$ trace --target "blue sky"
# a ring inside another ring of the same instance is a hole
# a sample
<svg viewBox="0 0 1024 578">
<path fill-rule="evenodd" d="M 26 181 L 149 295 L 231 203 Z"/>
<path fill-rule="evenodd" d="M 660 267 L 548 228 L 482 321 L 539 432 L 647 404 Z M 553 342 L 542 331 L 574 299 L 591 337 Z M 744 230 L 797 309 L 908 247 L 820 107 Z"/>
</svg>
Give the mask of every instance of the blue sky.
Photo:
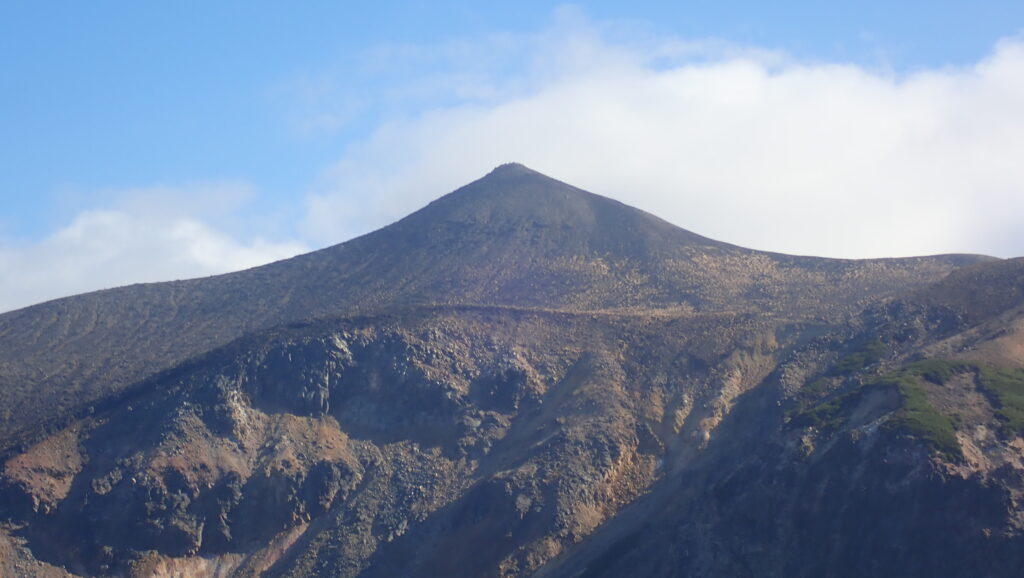
<svg viewBox="0 0 1024 578">
<path fill-rule="evenodd" d="M 758 248 L 841 258 L 972 251 L 1009 257 L 1024 254 L 1024 238 L 1014 232 L 1024 215 L 1024 182 L 1016 166 L 1024 151 L 1019 135 L 1024 2 L 591 2 L 572 4 L 527 1 L 490 6 L 453 2 L 303 3 L 301 9 L 272 2 L 41 2 L 0 4 L 0 210 L 0 311 L 71 293 L 128 283 L 205 275 L 246 267 L 340 241 L 386 224 L 504 161 L 518 160 L 564 180 L 644 208 L 695 232 Z M 842 227 L 820 224 L 842 218 Z"/>
</svg>

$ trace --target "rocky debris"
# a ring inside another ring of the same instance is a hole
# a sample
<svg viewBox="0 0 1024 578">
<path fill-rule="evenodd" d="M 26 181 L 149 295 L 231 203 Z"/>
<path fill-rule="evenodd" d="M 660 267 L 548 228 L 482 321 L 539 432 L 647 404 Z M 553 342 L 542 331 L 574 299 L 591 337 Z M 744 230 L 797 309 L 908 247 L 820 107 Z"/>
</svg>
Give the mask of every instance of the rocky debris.
<svg viewBox="0 0 1024 578">
<path fill-rule="evenodd" d="M 400 322 L 327 323 L 242 341 L 183 371 L 172 373 L 148 390 L 57 433 L 8 461 L 4 478 L 23 503 L 51 503 L 50 508 L 8 508 L 7 516 L 27 523 L 28 544 L 41 560 L 93 575 L 140 572 L 139 568 L 169 568 L 195 556 L 221 560 L 220 567 L 238 569 L 279 536 L 306 525 L 287 552 L 266 570 L 280 575 L 301 575 L 325 563 L 349 573 L 389 574 L 401 560 L 428 573 L 453 570 L 447 547 L 473 545 L 472 569 L 503 568 L 506 574 L 529 572 L 583 539 L 654 483 L 668 446 L 660 437 L 671 417 L 662 412 L 658 421 L 636 419 L 637 408 L 664 398 L 669 375 L 680 371 L 702 382 L 700 400 L 725 415 L 735 394 L 719 374 L 755 380 L 766 357 L 724 356 L 707 349 L 708 360 L 679 366 L 671 354 L 698 334 L 754 334 L 757 328 L 711 318 L 649 320 L 483 310 L 474 313 L 441 309 Z M 20 484 L 27 464 L 57 447 L 75 448 L 75 457 L 63 471 L 42 470 L 35 486 Z M 662 346 L 642 358 L 622 357 L 617 343 L 623 329 Z M 59 482 L 68 486 L 59 497 L 50 490 Z"/>
</svg>

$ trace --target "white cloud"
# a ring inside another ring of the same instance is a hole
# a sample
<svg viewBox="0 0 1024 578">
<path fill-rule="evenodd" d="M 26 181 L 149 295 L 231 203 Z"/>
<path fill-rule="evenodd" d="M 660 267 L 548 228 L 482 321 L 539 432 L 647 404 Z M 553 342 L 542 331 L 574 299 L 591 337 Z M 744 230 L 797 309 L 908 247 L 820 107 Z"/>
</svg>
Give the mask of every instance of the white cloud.
<svg viewBox="0 0 1024 578">
<path fill-rule="evenodd" d="M 6 271 L 3 290 L 0 294 L 0 311 L 10 310 L 58 297 L 131 283 L 190 278 L 238 270 L 289 257 L 308 250 L 304 245 L 293 241 L 273 242 L 259 237 L 240 238 L 213 226 L 206 220 L 236 209 L 249 192 L 239 185 L 206 185 L 180 188 L 160 187 L 100 195 L 117 199 L 108 207 L 82 210 L 65 226 L 45 239 L 28 245 L 0 244 L 0 271 Z"/>
<path fill-rule="evenodd" d="M 480 78 L 502 77 L 487 84 L 486 98 L 460 98 L 457 85 L 448 96 L 415 116 L 380 126 L 370 137 L 350 147 L 337 163 L 325 171 L 311 200 L 307 226 L 323 242 L 335 242 L 382 226 L 506 161 L 519 161 L 559 179 L 643 208 L 685 228 L 718 239 L 764 250 L 843 257 L 895 256 L 973 251 L 1010 257 L 1024 252 L 1024 106 L 1024 39 L 1005 39 L 983 60 L 969 67 L 928 70 L 899 75 L 848 64 L 796 61 L 769 50 L 663 38 L 588 23 L 571 14 L 540 35 L 515 39 L 521 66 L 476 73 Z M 432 85 L 431 79 L 452 77 L 444 70 L 408 80 L 411 86 Z M 459 45 L 462 59 L 494 42 L 485 38 L 476 51 L 466 41 Z"/>
</svg>

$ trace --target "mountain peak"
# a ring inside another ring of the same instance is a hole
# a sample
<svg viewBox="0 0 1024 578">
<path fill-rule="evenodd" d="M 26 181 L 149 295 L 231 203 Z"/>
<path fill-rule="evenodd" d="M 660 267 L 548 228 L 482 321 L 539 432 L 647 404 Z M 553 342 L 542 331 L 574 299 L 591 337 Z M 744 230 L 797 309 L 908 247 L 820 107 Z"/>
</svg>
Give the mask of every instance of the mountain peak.
<svg viewBox="0 0 1024 578">
<path fill-rule="evenodd" d="M 475 245 L 484 242 L 502 246 L 516 253 L 540 251 L 549 256 L 556 253 L 564 256 L 602 254 L 643 258 L 685 245 L 722 246 L 722 244 L 681 229 L 650 214 L 612 199 L 591 193 L 533 170 L 519 163 L 507 163 L 498 166 L 485 176 L 438 199 L 393 226 L 405 235 L 419 237 L 419 243 L 454 242 Z"/>
<path fill-rule="evenodd" d="M 472 196 L 487 195 L 488 192 L 500 195 L 517 194 L 515 195 L 531 194 L 549 196 L 553 193 L 579 195 L 602 198 L 598 196 L 553 178 L 519 163 L 510 162 L 499 165 L 482 177 L 457 190 L 451 195 L 459 196 L 462 191 L 471 192 Z"/>
<path fill-rule="evenodd" d="M 483 178 L 492 177 L 502 177 L 523 175 L 530 174 L 543 176 L 538 172 L 518 162 L 508 162 L 497 166 Z"/>
</svg>

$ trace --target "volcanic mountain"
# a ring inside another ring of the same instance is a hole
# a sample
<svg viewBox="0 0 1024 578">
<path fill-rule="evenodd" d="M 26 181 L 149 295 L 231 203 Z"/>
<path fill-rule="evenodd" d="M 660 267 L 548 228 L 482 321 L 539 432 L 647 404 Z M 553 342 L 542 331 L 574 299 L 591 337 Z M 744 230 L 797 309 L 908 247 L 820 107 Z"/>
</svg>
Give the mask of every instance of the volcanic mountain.
<svg viewBox="0 0 1024 578">
<path fill-rule="evenodd" d="M 871 260 L 838 260 L 765 253 L 707 239 L 635 209 L 510 163 L 385 228 L 337 246 L 250 270 L 203 279 L 131 286 L 61 299 L 0 315 L 0 458 L 0 570 L 6 575 L 255 576 L 538 575 L 1015 575 L 1022 566 L 1024 408 L 1023 261 L 963 255 Z"/>
</svg>

